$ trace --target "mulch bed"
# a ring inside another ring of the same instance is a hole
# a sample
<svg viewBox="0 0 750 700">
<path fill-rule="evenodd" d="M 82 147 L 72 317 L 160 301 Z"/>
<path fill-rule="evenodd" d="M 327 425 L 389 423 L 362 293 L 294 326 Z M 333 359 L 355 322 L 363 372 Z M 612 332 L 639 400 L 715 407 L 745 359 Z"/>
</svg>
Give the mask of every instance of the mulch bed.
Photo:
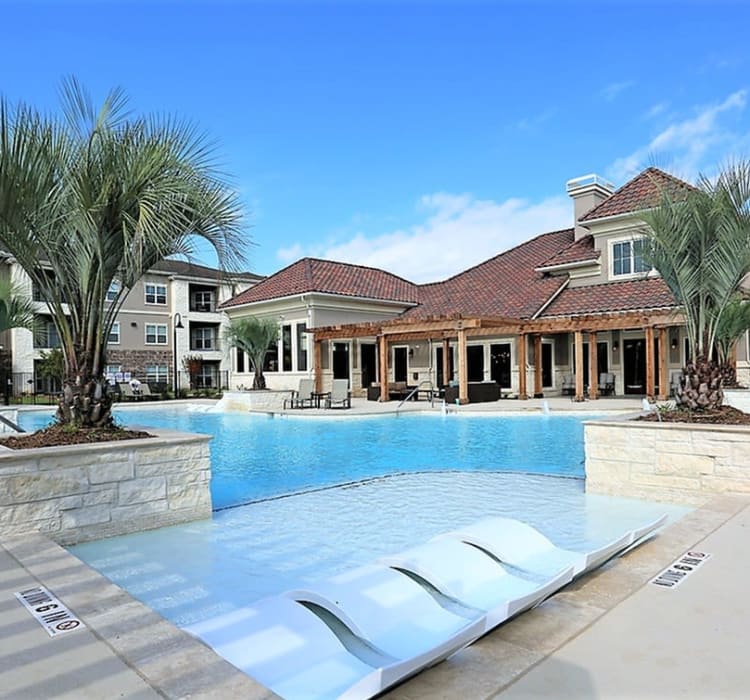
<svg viewBox="0 0 750 700">
<path fill-rule="evenodd" d="M 666 411 L 655 410 L 641 416 L 637 420 L 652 422 L 669 422 L 726 425 L 750 425 L 750 415 L 730 406 L 724 406 L 714 410 L 690 411 L 686 409 L 677 409 Z"/>
<path fill-rule="evenodd" d="M 93 443 L 145 438 L 155 437 L 147 432 L 124 429 L 116 426 L 109 428 L 82 428 L 72 429 L 68 426 L 55 424 L 33 433 L 12 436 L 0 439 L 0 445 L 16 450 Z"/>
</svg>

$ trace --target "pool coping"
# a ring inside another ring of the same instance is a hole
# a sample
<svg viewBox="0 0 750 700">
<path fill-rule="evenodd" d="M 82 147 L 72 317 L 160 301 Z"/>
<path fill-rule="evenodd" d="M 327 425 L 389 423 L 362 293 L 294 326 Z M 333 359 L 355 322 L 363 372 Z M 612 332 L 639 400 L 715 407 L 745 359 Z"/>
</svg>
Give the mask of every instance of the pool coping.
<svg viewBox="0 0 750 700">
<path fill-rule="evenodd" d="M 93 697 L 115 697 L 127 688 L 134 690 L 132 697 L 191 698 L 241 697 L 256 700 L 278 696 L 236 669 L 199 640 L 181 630 L 43 535 L 19 535 L 0 542 L 0 607 L 9 612 L 10 620 L 0 638 L 0 687 L 13 690 L 17 699 L 45 695 L 40 689 L 56 688 L 55 697 L 79 697 L 89 688 Z M 416 676 L 383 696 L 394 700 L 441 697 L 484 698 L 497 696 L 634 594 L 684 552 L 721 527 L 750 504 L 749 497 L 723 495 L 690 512 L 638 548 L 564 588 L 541 605 L 507 623 L 439 665 Z M 87 628 L 52 638 L 15 600 L 13 593 L 27 585 L 44 585 L 83 621 Z M 53 658 L 64 650 L 73 656 L 63 671 L 60 664 L 34 663 L 34 672 L 16 662 L 20 648 L 26 660 Z M 73 689 L 66 694 L 65 683 Z"/>
</svg>

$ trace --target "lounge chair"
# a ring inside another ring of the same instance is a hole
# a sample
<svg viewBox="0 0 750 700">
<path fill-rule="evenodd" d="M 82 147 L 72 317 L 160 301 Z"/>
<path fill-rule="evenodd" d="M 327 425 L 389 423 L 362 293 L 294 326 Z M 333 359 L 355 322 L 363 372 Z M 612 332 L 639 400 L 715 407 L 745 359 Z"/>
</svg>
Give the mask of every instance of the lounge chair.
<svg viewBox="0 0 750 700">
<path fill-rule="evenodd" d="M 358 637 L 399 663 L 399 670 L 404 676 L 413 674 L 446 658 L 477 639 L 484 633 L 484 621 L 481 612 L 453 604 L 455 612 L 442 607 L 427 589 L 405 574 L 386 566 L 367 565 L 317 583 L 309 589 L 291 591 L 283 595 L 297 601 L 320 606 L 341 621 Z"/>
<path fill-rule="evenodd" d="M 575 375 L 571 374 L 563 376 L 562 387 L 562 395 L 574 395 L 576 390 L 575 385 Z"/>
<path fill-rule="evenodd" d="M 154 398 L 154 397 L 148 384 L 146 383 L 142 383 L 139 388 L 140 394 L 140 398 L 145 399 L 150 399 Z"/>
<path fill-rule="evenodd" d="M 348 387 L 348 379 L 333 379 L 330 395 L 326 398 L 326 407 L 331 408 L 336 406 L 342 408 L 351 408 L 351 394 Z"/>
<path fill-rule="evenodd" d="M 337 633 L 310 609 L 290 599 L 279 596 L 258 601 L 250 605 L 187 627 L 187 631 L 205 642 L 230 663 L 258 680 L 280 696 L 290 698 L 331 698 L 335 697 L 370 698 L 383 690 L 381 667 L 391 665 L 394 661 L 361 643 L 352 646 L 360 655 L 348 650 Z"/>
<path fill-rule="evenodd" d="M 602 395 L 613 395 L 615 391 L 615 377 L 614 373 L 604 372 L 599 374 L 599 390 Z"/>
<path fill-rule="evenodd" d="M 308 407 L 313 407 L 314 380 L 309 378 L 303 378 L 299 380 L 299 387 L 297 391 L 292 390 L 291 397 L 283 401 L 283 408 L 297 408 L 302 409 Z"/>
<path fill-rule="evenodd" d="M 572 580 L 573 566 L 568 567 L 543 581 L 535 581 L 512 574 L 485 552 L 460 540 L 446 537 L 437 537 L 422 545 L 395 555 L 382 558 L 378 562 L 423 579 L 443 595 L 457 601 L 467 607 L 484 611 L 484 633 L 489 631 L 519 613 L 538 604 Z"/>
<path fill-rule="evenodd" d="M 578 552 L 557 547 L 543 534 L 531 526 L 518 520 L 500 517 L 491 517 L 464 528 L 444 534 L 480 548 L 504 563 L 525 571 L 550 576 L 564 567 L 572 566 L 574 579 L 599 566 L 611 558 L 625 551 L 634 541 L 634 531 L 630 531 L 598 548 L 588 552 Z"/>
<path fill-rule="evenodd" d="M 138 400 L 141 396 L 136 395 L 133 390 L 129 383 L 122 383 L 118 384 L 121 400 Z"/>
</svg>

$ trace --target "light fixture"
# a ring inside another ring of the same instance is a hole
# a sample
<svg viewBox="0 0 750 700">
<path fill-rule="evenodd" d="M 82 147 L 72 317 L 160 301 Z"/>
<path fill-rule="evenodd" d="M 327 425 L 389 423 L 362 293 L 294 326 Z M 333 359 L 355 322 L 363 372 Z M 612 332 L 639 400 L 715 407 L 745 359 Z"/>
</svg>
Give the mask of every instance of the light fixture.
<svg viewBox="0 0 750 700">
<path fill-rule="evenodd" d="M 173 379 L 173 389 L 175 398 L 178 398 L 178 368 L 177 345 L 177 330 L 185 328 L 182 322 L 180 313 L 175 313 L 173 320 L 173 354 L 174 366 L 173 370 L 174 374 Z"/>
<path fill-rule="evenodd" d="M 677 337 L 673 337 L 671 340 L 671 346 L 670 346 L 672 350 L 676 350 L 678 347 L 678 341 Z"/>
<path fill-rule="evenodd" d="M 613 351 L 616 352 L 619 350 L 619 343 L 616 339 L 613 343 L 612 348 Z"/>
</svg>

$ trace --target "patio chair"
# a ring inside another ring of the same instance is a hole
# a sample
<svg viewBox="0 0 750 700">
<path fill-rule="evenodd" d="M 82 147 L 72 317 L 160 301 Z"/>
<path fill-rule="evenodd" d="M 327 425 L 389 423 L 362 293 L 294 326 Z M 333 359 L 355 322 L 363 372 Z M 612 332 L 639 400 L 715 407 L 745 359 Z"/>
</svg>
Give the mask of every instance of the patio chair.
<svg viewBox="0 0 750 700">
<path fill-rule="evenodd" d="M 140 386 L 140 397 L 145 400 L 146 399 L 152 400 L 154 396 L 148 384 L 143 382 Z"/>
<path fill-rule="evenodd" d="M 349 391 L 347 379 L 333 379 L 331 392 L 326 401 L 326 408 L 338 407 L 343 408 L 351 408 L 351 392 Z"/>
<path fill-rule="evenodd" d="M 613 395 L 615 391 L 615 377 L 614 373 L 608 372 L 604 372 L 599 374 L 599 390 L 602 395 Z"/>
<path fill-rule="evenodd" d="M 297 391 L 292 390 L 291 397 L 283 401 L 283 408 L 297 408 L 302 409 L 308 407 L 312 408 L 314 404 L 312 395 L 314 391 L 314 380 L 309 378 L 303 378 L 299 380 L 299 387 Z"/>
<path fill-rule="evenodd" d="M 120 383 L 118 384 L 120 396 L 122 400 L 136 400 L 140 397 L 135 394 L 132 388 L 129 383 Z"/>
<path fill-rule="evenodd" d="M 671 373 L 670 388 L 670 395 L 675 398 L 677 397 L 681 386 L 682 370 Z"/>
<path fill-rule="evenodd" d="M 573 396 L 575 393 L 575 374 L 568 374 L 563 377 L 562 386 L 562 395 L 568 395 Z"/>
</svg>

